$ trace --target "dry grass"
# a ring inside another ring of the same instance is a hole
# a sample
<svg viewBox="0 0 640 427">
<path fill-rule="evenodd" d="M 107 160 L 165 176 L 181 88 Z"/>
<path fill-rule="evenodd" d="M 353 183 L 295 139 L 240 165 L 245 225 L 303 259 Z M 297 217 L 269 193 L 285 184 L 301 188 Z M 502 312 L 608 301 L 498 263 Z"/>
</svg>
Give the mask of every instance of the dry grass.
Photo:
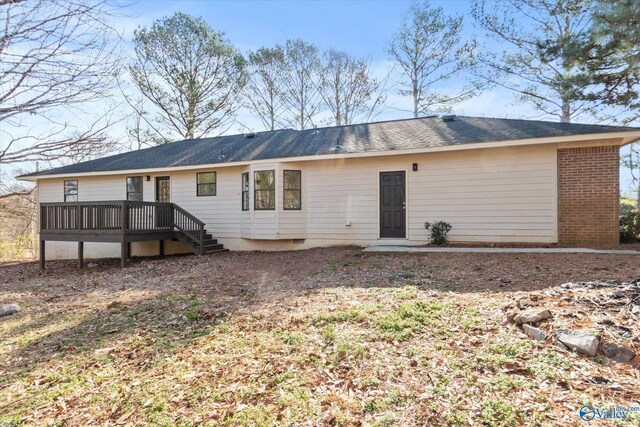
<svg viewBox="0 0 640 427">
<path fill-rule="evenodd" d="M 490 254 L 362 255 L 357 249 L 341 248 L 288 253 L 236 253 L 139 261 L 122 272 L 115 261 L 100 261 L 100 267 L 77 272 L 71 262 L 51 262 L 46 273 L 40 273 L 34 263 L 0 266 L 0 303 L 20 302 L 23 312 L 0 320 L 0 424 L 13 425 L 298 425 L 582 425 L 576 410 L 583 404 L 640 406 L 639 370 L 629 365 L 607 365 L 530 340 L 516 327 L 502 324 L 501 304 L 533 294 L 545 298 L 545 289 L 569 281 L 600 279 L 627 279 L 640 276 L 638 256 Z M 619 383 L 625 391 L 616 391 L 592 381 L 597 375 Z M 567 300 L 557 306 L 568 312 Z"/>
</svg>

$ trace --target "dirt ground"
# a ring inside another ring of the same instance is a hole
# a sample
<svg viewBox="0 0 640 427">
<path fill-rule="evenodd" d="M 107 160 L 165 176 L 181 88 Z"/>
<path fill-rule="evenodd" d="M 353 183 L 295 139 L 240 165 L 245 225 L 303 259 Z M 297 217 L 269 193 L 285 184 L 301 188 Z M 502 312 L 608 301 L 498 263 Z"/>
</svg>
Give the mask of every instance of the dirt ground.
<svg viewBox="0 0 640 427">
<path fill-rule="evenodd" d="M 550 342 L 532 342 L 517 326 L 503 323 L 502 305 L 525 299 L 550 308 L 557 324 L 595 328 L 606 307 L 584 305 L 585 298 L 556 291 L 562 283 L 601 280 L 631 281 L 640 277 L 640 256 L 579 254 L 363 254 L 358 248 L 334 248 L 291 252 L 235 253 L 136 260 L 122 271 L 117 260 L 97 260 L 98 267 L 76 270 L 74 261 L 51 261 L 42 273 L 36 263 L 0 263 L 0 304 L 19 303 L 23 311 L 0 319 L 0 425 L 462 425 L 582 425 L 577 413 L 582 404 L 640 406 L 640 372 L 635 364 L 612 364 L 601 357 L 589 358 L 559 349 Z M 635 349 L 640 332 L 636 321 L 619 340 Z M 629 317 L 616 310 L 615 322 L 628 322 Z M 640 425 L 640 417 L 627 420 Z"/>
</svg>

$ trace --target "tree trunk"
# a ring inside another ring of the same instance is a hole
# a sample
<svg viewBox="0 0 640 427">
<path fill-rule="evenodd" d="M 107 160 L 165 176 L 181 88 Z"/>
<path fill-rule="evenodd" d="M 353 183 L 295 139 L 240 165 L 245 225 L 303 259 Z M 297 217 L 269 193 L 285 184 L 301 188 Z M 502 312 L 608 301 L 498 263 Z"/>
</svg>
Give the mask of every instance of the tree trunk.
<svg viewBox="0 0 640 427">
<path fill-rule="evenodd" d="M 563 100 L 562 109 L 562 113 L 561 122 L 564 123 L 570 123 L 571 121 L 571 105 L 569 101 L 567 101 Z"/>
<path fill-rule="evenodd" d="M 274 92 L 270 87 L 269 96 L 269 109 L 270 129 L 268 129 L 272 131 L 275 130 L 275 111 L 274 107 L 275 103 L 275 97 Z"/>
<path fill-rule="evenodd" d="M 413 87 L 412 86 L 413 94 L 414 114 L 414 118 L 418 118 L 418 90 L 417 81 L 415 78 L 412 83 Z"/>
</svg>

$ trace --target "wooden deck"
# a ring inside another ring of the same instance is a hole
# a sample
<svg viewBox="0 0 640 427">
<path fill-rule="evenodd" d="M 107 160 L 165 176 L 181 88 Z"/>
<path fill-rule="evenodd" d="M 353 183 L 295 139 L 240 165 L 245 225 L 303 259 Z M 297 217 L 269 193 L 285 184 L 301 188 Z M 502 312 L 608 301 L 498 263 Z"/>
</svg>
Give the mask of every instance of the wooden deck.
<svg viewBox="0 0 640 427">
<path fill-rule="evenodd" d="M 205 232 L 205 223 L 174 203 L 123 201 L 101 201 L 91 202 L 40 203 L 40 267 L 45 269 L 45 241 L 78 241 L 78 266 L 83 267 L 83 242 L 113 242 L 121 244 L 121 265 L 124 267 L 130 254 L 130 242 L 155 240 L 159 241 L 160 255 L 164 255 L 164 240 L 181 238 L 196 254 L 202 255 L 205 250 L 208 236 L 209 241 L 214 241 Z"/>
</svg>

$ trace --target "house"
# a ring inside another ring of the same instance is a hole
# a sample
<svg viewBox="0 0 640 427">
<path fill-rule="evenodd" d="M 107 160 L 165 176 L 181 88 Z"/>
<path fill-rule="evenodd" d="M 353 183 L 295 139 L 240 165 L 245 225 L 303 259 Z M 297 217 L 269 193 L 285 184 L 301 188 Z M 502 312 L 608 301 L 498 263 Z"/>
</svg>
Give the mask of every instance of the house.
<svg viewBox="0 0 640 427">
<path fill-rule="evenodd" d="M 596 247 L 618 244 L 619 148 L 640 139 L 639 128 L 458 116 L 436 116 L 296 131 L 290 129 L 181 141 L 25 175 L 18 178 L 37 182 L 40 207 L 41 259 L 47 241 L 47 258 L 73 258 L 79 252 L 92 257 L 154 255 L 163 252 L 222 250 L 284 250 L 348 244 L 365 246 L 383 244 L 423 245 L 429 241 L 423 222 L 441 220 L 452 223 L 451 242 L 502 242 Z"/>
</svg>

